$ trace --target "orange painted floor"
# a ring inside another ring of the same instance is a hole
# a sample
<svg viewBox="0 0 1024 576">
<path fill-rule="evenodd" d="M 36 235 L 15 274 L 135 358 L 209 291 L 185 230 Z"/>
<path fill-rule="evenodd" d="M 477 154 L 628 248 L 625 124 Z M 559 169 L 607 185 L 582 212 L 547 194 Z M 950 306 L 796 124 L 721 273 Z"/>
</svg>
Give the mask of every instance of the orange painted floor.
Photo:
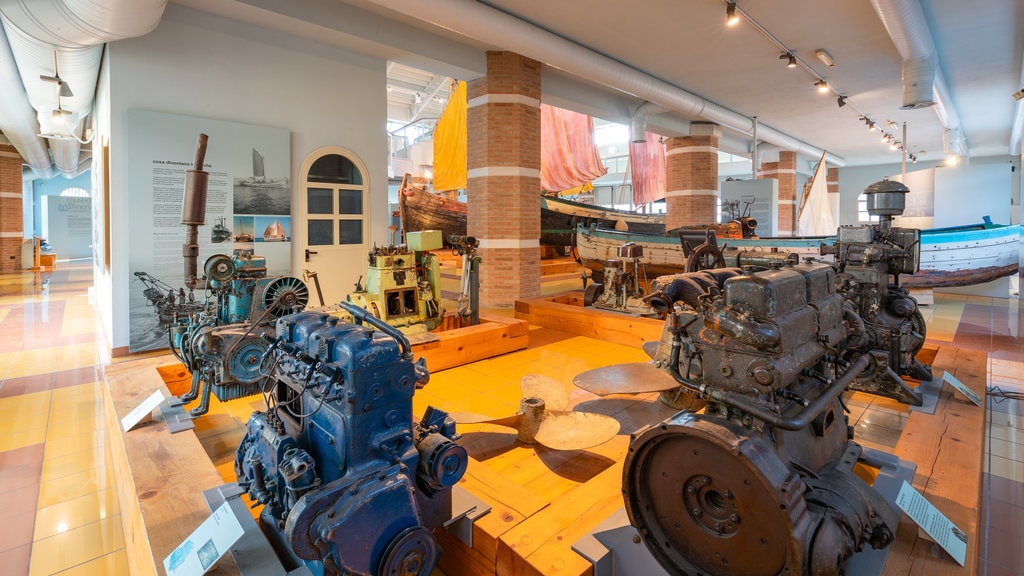
<svg viewBox="0 0 1024 576">
<path fill-rule="evenodd" d="M 0 275 L 0 574 L 15 576 L 26 574 L 128 574 L 123 535 L 103 425 L 100 366 L 110 361 L 99 348 L 89 293 L 92 282 L 92 262 L 60 262 L 52 272 Z M 646 359 L 639 350 L 546 330 L 533 330 L 529 349 L 433 374 L 430 385 L 415 396 L 416 412 L 431 403 L 443 408 L 502 415 L 514 412 L 519 399 L 518 378 L 523 374 L 536 371 L 565 381 L 589 367 Z M 1019 544 L 1024 538 L 1024 423 L 1019 400 L 990 397 L 982 526 L 980 574 L 999 576 L 1023 573 L 1024 559 Z M 990 352 L 989 386 L 1008 392 L 1024 392 L 1024 321 L 1014 300 L 936 294 L 934 305 L 924 307 L 930 342 Z M 906 419 L 906 408 L 888 400 L 854 393 L 848 398 L 858 437 L 865 445 L 883 448 L 894 446 Z M 208 416 L 197 421 L 197 434 L 225 476 L 240 430 L 224 420 L 244 421 L 245 415 L 228 408 L 214 407 Z M 544 279 L 545 293 L 579 287 L 578 275 L 566 274 Z"/>
</svg>

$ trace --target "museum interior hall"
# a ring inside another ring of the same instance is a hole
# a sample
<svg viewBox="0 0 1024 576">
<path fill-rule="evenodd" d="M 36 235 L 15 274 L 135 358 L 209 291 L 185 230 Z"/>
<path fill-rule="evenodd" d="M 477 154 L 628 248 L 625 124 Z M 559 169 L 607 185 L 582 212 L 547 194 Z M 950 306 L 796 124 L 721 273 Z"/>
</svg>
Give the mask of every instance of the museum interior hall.
<svg viewBox="0 0 1024 576">
<path fill-rule="evenodd" d="M 0 571 L 3 575 L 562 576 L 1007 576 L 1024 574 L 1024 321 L 1020 309 L 1024 140 L 1024 1 L 880 0 L 823 3 L 806 0 L 560 0 L 0 0 Z"/>
</svg>

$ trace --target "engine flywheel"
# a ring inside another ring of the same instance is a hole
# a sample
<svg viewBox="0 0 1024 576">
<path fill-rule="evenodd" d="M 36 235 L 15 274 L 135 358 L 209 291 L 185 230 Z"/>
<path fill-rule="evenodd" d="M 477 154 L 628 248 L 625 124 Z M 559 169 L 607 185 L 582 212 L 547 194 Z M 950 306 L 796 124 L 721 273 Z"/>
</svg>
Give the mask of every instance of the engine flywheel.
<svg viewBox="0 0 1024 576">
<path fill-rule="evenodd" d="M 690 575 L 695 573 L 719 575 L 772 576 L 779 574 L 801 574 L 811 523 L 803 497 L 805 486 L 796 474 L 788 469 L 762 439 L 727 421 L 683 411 L 657 426 L 647 429 L 633 439 L 624 463 L 624 497 L 628 516 L 659 563 L 673 574 Z"/>
</svg>

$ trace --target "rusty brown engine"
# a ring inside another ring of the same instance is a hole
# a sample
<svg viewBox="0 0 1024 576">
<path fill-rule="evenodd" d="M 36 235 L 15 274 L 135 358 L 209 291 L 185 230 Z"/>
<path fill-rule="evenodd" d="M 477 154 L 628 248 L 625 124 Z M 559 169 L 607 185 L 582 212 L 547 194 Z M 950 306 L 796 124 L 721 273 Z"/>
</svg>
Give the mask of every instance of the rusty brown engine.
<svg viewBox="0 0 1024 576">
<path fill-rule="evenodd" d="M 921 396 L 898 376 L 930 378 L 930 371 L 913 357 L 924 341 L 924 324 L 913 298 L 898 284 L 899 274 L 917 271 L 919 231 L 891 227 L 891 215 L 899 213 L 906 189 L 897 183 L 881 182 L 867 190 L 883 219 L 880 225 L 840 229 L 836 244 L 822 249 L 837 256 L 834 263 L 810 262 L 762 271 L 726 269 L 666 277 L 658 281 L 660 305 L 668 310 L 665 329 L 652 363 L 617 372 L 620 377 L 647 381 L 648 390 L 659 389 L 675 403 L 691 407 L 634 435 L 624 465 L 623 489 L 627 515 L 656 559 L 669 573 L 689 575 L 835 575 L 850 556 L 867 547 L 884 548 L 892 541 L 900 515 L 853 471 L 862 454 L 846 415 L 842 392 L 857 387 L 919 405 Z M 706 404 L 703 414 L 693 411 Z"/>
</svg>

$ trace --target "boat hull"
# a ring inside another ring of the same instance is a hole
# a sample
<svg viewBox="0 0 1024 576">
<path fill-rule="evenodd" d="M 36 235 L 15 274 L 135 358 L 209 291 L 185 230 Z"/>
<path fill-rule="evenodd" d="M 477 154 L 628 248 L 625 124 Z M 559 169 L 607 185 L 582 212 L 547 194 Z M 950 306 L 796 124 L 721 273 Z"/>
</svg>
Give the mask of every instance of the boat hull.
<svg viewBox="0 0 1024 576">
<path fill-rule="evenodd" d="M 418 190 L 414 188 L 408 188 L 400 193 L 400 212 L 403 228 L 406 233 L 411 232 L 431 230 L 441 230 L 443 240 L 447 245 L 447 239 L 453 235 L 465 235 L 467 230 L 467 204 L 455 200 L 451 200 L 439 195 Z"/>
<path fill-rule="evenodd" d="M 975 285 L 1011 275 L 1018 271 L 1021 246 L 1021 225 L 988 227 L 974 226 L 950 229 L 923 230 L 921 237 L 921 260 L 919 272 L 912 275 L 901 275 L 900 281 L 904 286 L 916 288 L 937 288 Z M 686 263 L 678 238 L 667 235 L 645 235 L 594 228 L 579 228 L 576 244 L 582 264 L 596 271 L 602 271 L 605 260 L 615 260 L 619 246 L 627 242 L 635 242 L 643 247 L 644 257 L 641 261 L 649 277 L 682 272 Z M 819 251 L 820 244 L 834 244 L 834 237 L 786 238 L 730 239 L 719 240 L 719 244 L 727 249 L 770 252 L 774 251 L 796 253 L 800 258 L 813 257 L 824 260 Z"/>
<path fill-rule="evenodd" d="M 572 245 L 576 225 L 596 225 L 610 228 L 625 227 L 628 231 L 649 234 L 659 234 L 665 231 L 664 214 L 642 214 L 609 209 L 550 197 L 541 197 L 541 244 L 563 249 Z M 429 230 L 441 230 L 445 241 L 451 235 L 465 235 L 467 231 L 467 204 L 408 186 L 400 196 L 400 214 L 405 232 Z"/>
<path fill-rule="evenodd" d="M 646 214 L 615 210 L 574 202 L 559 198 L 546 196 L 541 198 L 541 244 L 559 247 L 572 246 L 574 233 L 578 224 L 586 227 L 595 226 L 644 234 L 661 234 L 665 232 L 665 214 Z"/>
</svg>

